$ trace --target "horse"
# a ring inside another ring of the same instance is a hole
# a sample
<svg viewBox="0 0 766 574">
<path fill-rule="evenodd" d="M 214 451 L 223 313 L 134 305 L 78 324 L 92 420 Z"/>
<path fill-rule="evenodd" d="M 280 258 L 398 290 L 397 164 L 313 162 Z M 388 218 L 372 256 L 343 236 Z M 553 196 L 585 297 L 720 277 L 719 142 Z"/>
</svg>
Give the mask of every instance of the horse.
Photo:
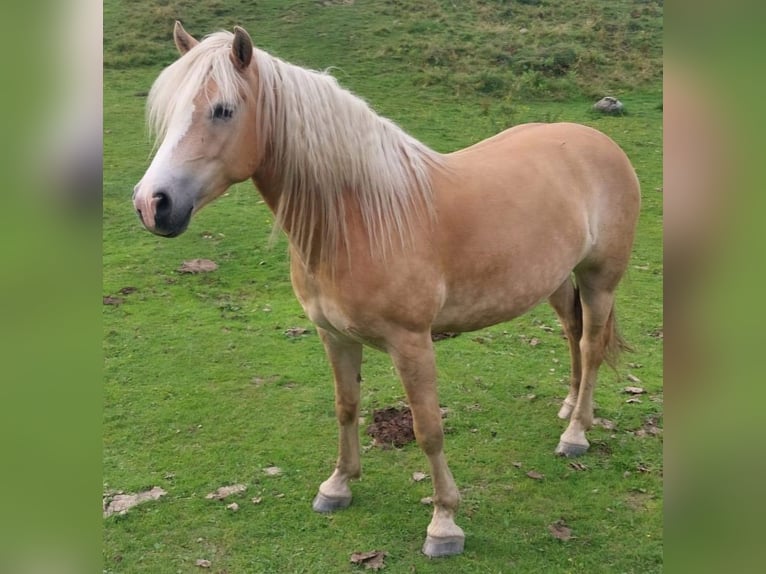
<svg viewBox="0 0 766 574">
<path fill-rule="evenodd" d="M 601 363 L 613 363 L 625 344 L 615 325 L 615 291 L 628 265 L 640 206 L 640 185 L 628 157 L 606 134 L 574 123 L 520 124 L 467 148 L 442 155 L 374 112 L 364 100 L 343 89 L 331 75 L 292 65 L 257 48 L 244 28 L 215 32 L 198 41 L 176 21 L 173 35 L 180 57 L 158 75 L 147 97 L 147 120 L 156 137 L 154 157 L 133 192 L 133 206 L 146 229 L 162 237 L 174 237 L 184 232 L 194 214 L 233 184 L 251 179 L 275 217 L 275 232 L 284 231 L 289 241 L 291 282 L 296 296 L 321 338 L 333 375 L 340 450 L 333 473 L 319 486 L 312 508 L 321 513 L 343 509 L 352 502 L 350 482 L 361 476 L 359 426 L 361 364 L 364 345 L 389 353 L 406 393 L 417 443 L 428 458 L 433 485 L 433 513 L 422 550 L 429 557 L 459 554 L 464 549 L 465 532 L 454 522 L 460 496 L 445 456 L 432 333 L 472 331 L 515 318 L 547 299 L 557 314 L 568 343 L 571 365 L 569 389 L 557 416 L 569 420 L 554 453 L 577 457 L 590 447 L 585 433 L 593 423 L 593 391 Z"/>
</svg>

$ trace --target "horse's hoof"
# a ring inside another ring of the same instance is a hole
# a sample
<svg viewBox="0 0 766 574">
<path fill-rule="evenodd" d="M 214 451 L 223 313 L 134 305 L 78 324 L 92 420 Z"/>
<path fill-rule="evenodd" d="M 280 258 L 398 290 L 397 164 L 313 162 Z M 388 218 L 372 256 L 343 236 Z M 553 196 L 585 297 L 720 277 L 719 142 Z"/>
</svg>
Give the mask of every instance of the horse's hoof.
<svg viewBox="0 0 766 574">
<path fill-rule="evenodd" d="M 576 457 L 586 453 L 589 447 L 589 444 L 583 444 L 585 445 L 571 443 L 560 441 L 558 445 L 555 450 L 555 454 L 560 456 L 571 457 Z"/>
<path fill-rule="evenodd" d="M 441 557 L 455 555 L 462 553 L 464 548 L 464 536 L 439 537 L 427 536 L 422 551 L 429 558 Z"/>
<path fill-rule="evenodd" d="M 329 497 L 324 495 L 320 492 L 318 492 L 312 504 L 313 510 L 320 513 L 327 513 L 347 508 L 351 502 L 351 497 Z"/>
</svg>

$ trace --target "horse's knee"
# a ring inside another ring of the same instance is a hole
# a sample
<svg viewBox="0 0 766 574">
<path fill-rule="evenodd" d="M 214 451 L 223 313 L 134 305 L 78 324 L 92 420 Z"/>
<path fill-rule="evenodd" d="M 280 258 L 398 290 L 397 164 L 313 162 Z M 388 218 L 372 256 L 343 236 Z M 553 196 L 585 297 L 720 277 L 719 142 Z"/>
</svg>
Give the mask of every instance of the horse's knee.
<svg viewBox="0 0 766 574">
<path fill-rule="evenodd" d="M 418 444 L 426 455 L 431 455 L 440 453 L 443 449 L 444 440 L 443 437 L 443 431 L 440 420 L 435 423 L 431 422 L 423 424 L 416 421 L 414 425 L 415 436 Z"/>
<path fill-rule="evenodd" d="M 358 420 L 358 407 L 359 403 L 355 401 L 336 401 L 335 406 L 335 411 L 338 422 L 342 425 L 346 425 L 351 424 Z"/>
</svg>

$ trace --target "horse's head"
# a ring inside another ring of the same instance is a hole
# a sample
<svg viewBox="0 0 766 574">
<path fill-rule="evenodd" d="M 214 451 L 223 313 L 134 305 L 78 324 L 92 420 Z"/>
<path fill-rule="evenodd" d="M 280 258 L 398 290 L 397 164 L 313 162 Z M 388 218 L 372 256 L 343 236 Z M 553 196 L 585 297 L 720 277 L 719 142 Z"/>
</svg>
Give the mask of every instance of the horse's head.
<svg viewBox="0 0 766 574">
<path fill-rule="evenodd" d="M 206 204 L 222 194 L 230 185 L 247 179 L 253 175 L 261 159 L 255 118 L 257 73 L 253 64 L 253 43 L 244 29 L 236 27 L 233 34 L 225 32 L 216 33 L 198 43 L 177 21 L 174 31 L 174 41 L 182 56 L 161 73 L 150 91 L 147 109 L 149 122 L 156 134 L 159 146 L 149 168 L 134 189 L 133 204 L 143 224 L 152 232 L 167 237 L 177 236 L 186 229 L 193 214 Z"/>
</svg>

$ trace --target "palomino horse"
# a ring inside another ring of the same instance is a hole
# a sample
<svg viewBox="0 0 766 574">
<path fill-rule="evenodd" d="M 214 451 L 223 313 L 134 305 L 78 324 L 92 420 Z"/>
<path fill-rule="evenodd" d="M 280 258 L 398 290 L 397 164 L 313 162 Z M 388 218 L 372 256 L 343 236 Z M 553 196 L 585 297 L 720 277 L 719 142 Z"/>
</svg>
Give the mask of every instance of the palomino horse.
<svg viewBox="0 0 766 574">
<path fill-rule="evenodd" d="M 463 150 L 442 156 L 374 113 L 363 101 L 339 87 L 333 77 L 294 66 L 253 47 L 247 31 L 217 32 L 198 42 L 176 22 L 173 38 L 182 56 L 159 75 L 148 97 L 148 119 L 160 143 L 152 163 L 134 191 L 133 204 L 144 225 L 155 234 L 171 238 L 185 231 L 192 215 L 235 183 L 251 177 L 290 243 L 292 284 L 296 295 L 320 335 L 334 373 L 336 414 L 339 424 L 339 456 L 333 474 L 321 484 L 312 508 L 322 513 L 343 508 L 351 503 L 350 481 L 360 476 L 359 408 L 363 344 L 389 353 L 403 383 L 412 412 L 416 439 L 429 460 L 434 492 L 434 509 L 423 550 L 428 557 L 455 554 L 463 550 L 464 533 L 454 520 L 460 496 L 445 458 L 431 331 L 468 331 L 510 320 L 547 298 L 560 318 L 571 353 L 571 384 L 558 416 L 570 420 L 555 451 L 563 455 L 580 455 L 590 446 L 585 435 L 593 420 L 592 394 L 601 362 L 612 359 L 621 346 L 614 319 L 614 293 L 629 260 L 640 203 L 639 183 L 627 157 L 613 141 L 594 129 L 569 123 L 520 125 Z"/>
</svg>

